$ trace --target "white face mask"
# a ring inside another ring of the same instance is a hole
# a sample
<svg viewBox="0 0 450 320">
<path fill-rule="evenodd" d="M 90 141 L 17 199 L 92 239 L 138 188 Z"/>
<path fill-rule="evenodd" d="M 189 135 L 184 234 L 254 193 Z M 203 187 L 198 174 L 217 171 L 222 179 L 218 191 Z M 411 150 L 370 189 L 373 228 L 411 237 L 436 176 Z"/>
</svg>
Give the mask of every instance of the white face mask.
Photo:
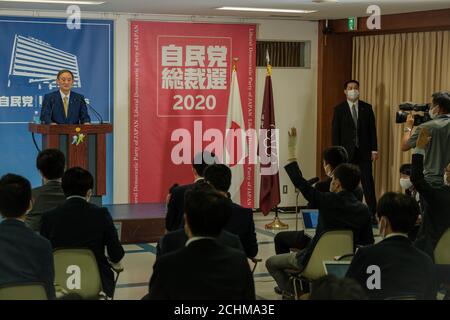
<svg viewBox="0 0 450 320">
<path fill-rule="evenodd" d="M 334 180 L 332 180 L 330 184 L 330 186 L 329 191 L 333 193 L 334 193 L 335 189 L 336 189 Z"/>
<path fill-rule="evenodd" d="M 438 117 L 438 113 L 437 113 L 433 111 L 438 109 L 438 107 L 436 106 L 429 110 L 429 115 L 432 120 L 436 119 Z"/>
<path fill-rule="evenodd" d="M 327 176 L 331 178 L 333 177 L 331 167 L 330 169 L 330 165 L 326 165 L 324 168 L 324 170 Z"/>
<path fill-rule="evenodd" d="M 400 184 L 401 188 L 405 190 L 411 188 L 413 186 L 409 178 L 400 178 Z"/>
<path fill-rule="evenodd" d="M 355 89 L 351 89 L 353 90 L 347 90 L 347 96 L 349 100 L 354 100 L 358 98 L 359 96 L 359 91 Z"/>
</svg>

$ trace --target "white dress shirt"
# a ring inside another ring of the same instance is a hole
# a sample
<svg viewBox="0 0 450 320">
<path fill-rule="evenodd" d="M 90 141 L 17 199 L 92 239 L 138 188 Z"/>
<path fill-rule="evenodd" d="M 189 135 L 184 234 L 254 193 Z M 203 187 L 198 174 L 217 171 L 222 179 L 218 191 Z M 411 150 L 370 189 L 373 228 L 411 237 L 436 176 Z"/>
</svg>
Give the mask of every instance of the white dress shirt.
<svg viewBox="0 0 450 320">
<path fill-rule="evenodd" d="M 66 96 L 60 89 L 60 93 L 62 101 L 64 101 L 64 97 L 68 97 L 67 98 L 68 103 L 70 100 L 70 90 L 69 92 Z"/>
</svg>

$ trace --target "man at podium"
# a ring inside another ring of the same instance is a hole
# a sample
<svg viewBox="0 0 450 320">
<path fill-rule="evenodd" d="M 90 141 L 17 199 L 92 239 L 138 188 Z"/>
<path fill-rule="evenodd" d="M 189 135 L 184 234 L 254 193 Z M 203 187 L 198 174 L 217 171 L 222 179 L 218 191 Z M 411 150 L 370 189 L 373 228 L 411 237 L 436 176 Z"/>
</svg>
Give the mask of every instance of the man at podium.
<svg viewBox="0 0 450 320">
<path fill-rule="evenodd" d="M 90 123 L 90 118 L 88 114 L 84 96 L 70 90 L 74 82 L 74 78 L 73 73 L 69 70 L 62 70 L 58 72 L 56 82 L 60 89 L 45 95 L 43 101 L 40 119 L 43 124 L 83 124 Z"/>
</svg>

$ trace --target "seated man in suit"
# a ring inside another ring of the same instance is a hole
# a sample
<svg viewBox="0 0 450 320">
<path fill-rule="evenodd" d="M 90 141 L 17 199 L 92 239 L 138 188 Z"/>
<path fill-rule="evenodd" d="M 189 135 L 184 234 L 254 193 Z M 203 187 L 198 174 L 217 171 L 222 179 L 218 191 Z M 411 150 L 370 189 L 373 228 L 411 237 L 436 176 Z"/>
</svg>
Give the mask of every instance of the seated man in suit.
<svg viewBox="0 0 450 320">
<path fill-rule="evenodd" d="M 61 179 L 64 173 L 65 167 L 65 156 L 59 149 L 46 149 L 38 153 L 36 161 L 36 166 L 43 180 L 43 185 L 32 190 L 33 208 L 26 216 L 25 222 L 33 231 L 40 232 L 41 220 L 43 213 L 58 206 L 66 200 L 61 185 Z"/>
<path fill-rule="evenodd" d="M 425 151 L 430 139 L 430 134 L 428 128 L 424 127 L 419 134 L 413 154 L 412 158 L 411 177 L 411 181 L 415 188 L 420 194 L 423 199 L 424 209 L 422 224 L 420 228 L 414 245 L 428 254 L 434 260 L 434 250 L 439 240 L 443 234 L 450 226 L 450 162 L 443 171 L 443 185 L 440 186 L 432 184 L 425 179 L 423 167 Z"/>
<path fill-rule="evenodd" d="M 293 268 L 303 270 L 307 263 L 321 235 L 328 230 L 345 229 L 353 231 L 355 245 L 365 245 L 374 243 L 371 220 L 371 215 L 368 207 L 357 199 L 353 192 L 360 182 L 360 173 L 358 168 L 354 165 L 344 163 L 338 166 L 334 171 L 332 180 L 330 186 L 330 192 L 321 192 L 311 186 L 303 176 L 296 161 L 295 150 L 296 130 L 292 127 L 292 133 L 289 134 L 289 162 L 285 169 L 294 185 L 303 195 L 310 202 L 314 202 L 319 210 L 318 223 L 315 236 L 311 241 L 306 248 L 296 253 L 286 253 L 273 256 L 266 260 L 266 267 L 277 283 L 280 290 L 287 297 L 292 297 L 293 289 L 288 283 L 289 278 L 284 269 Z"/>
<path fill-rule="evenodd" d="M 255 300 L 255 294 L 254 281 L 246 257 L 244 253 L 219 243 L 216 239 L 223 229 L 231 214 L 231 200 L 206 185 L 196 186 L 186 193 L 185 212 L 185 228 L 189 238 L 185 246 L 178 250 L 164 255 L 158 258 L 153 267 L 153 272 L 149 284 L 149 298 L 157 300 L 208 300 L 212 299 L 231 300 Z"/>
<path fill-rule="evenodd" d="M 96 258 L 102 280 L 103 290 L 108 296 L 112 296 L 114 281 L 114 277 L 108 259 L 113 263 L 118 263 L 124 255 L 124 251 L 119 241 L 116 229 L 113 223 L 111 216 L 106 208 L 102 208 L 88 202 L 92 194 L 93 184 L 93 176 L 86 170 L 78 167 L 74 167 L 66 171 L 62 179 L 62 187 L 67 200 L 60 206 L 44 214 L 42 218 L 41 235 L 50 240 L 53 248 L 66 247 L 80 247 L 89 248 L 94 254 Z M 105 249 L 106 247 L 109 258 L 105 257 Z"/>
<path fill-rule="evenodd" d="M 253 218 L 253 213 L 251 209 L 242 207 L 236 203 L 232 203 L 232 214 L 228 222 L 224 228 L 227 231 L 239 236 L 242 245 L 248 258 L 254 258 L 258 252 L 258 246 L 256 237 L 255 226 Z M 215 164 L 207 167 L 205 171 L 205 180 L 210 184 L 218 191 L 222 194 L 228 197 L 228 189 L 230 188 L 232 176 L 231 175 L 231 171 L 229 167 L 223 164 Z"/>
<path fill-rule="evenodd" d="M 28 180 L 20 176 L 12 174 L 7 174 L 0 179 L 0 211 L 4 219 L 0 224 L 0 286 L 3 285 L 19 283 L 40 282 L 44 284 L 49 299 L 55 299 L 54 276 L 54 267 L 52 247 L 48 240 L 38 235 L 25 225 L 24 221 L 26 212 L 30 210 L 32 206 L 31 195 L 31 186 Z"/>
<path fill-rule="evenodd" d="M 327 174 L 327 179 L 319 182 L 314 186 L 318 191 L 325 192 L 329 191 L 333 173 L 336 167 L 343 163 L 348 163 L 348 157 L 345 148 L 338 146 L 333 146 L 325 149 L 322 154 L 324 172 Z M 291 248 L 303 249 L 310 243 L 310 238 L 304 234 L 304 230 L 300 231 L 286 231 L 277 233 L 274 239 L 275 245 L 275 250 L 276 254 L 289 253 Z M 363 191 L 359 185 L 353 192 L 359 201 L 362 201 L 363 195 Z M 311 201 L 308 205 L 309 208 L 317 208 L 316 204 Z"/>
<path fill-rule="evenodd" d="M 409 196 L 399 193 L 388 192 L 382 196 L 378 204 L 377 211 L 379 222 L 380 233 L 384 239 L 375 245 L 360 248 L 356 253 L 347 272 L 346 277 L 353 278 L 364 288 L 371 299 L 383 299 L 404 296 L 414 296 L 418 299 L 436 299 L 436 289 L 433 262 L 426 254 L 414 247 L 408 238 L 407 234 L 413 227 L 419 213 L 418 204 Z"/>
<path fill-rule="evenodd" d="M 175 251 L 184 247 L 186 243 L 189 239 L 186 233 L 184 228 L 178 230 L 169 232 L 164 235 L 159 241 L 157 247 L 157 258 L 167 253 Z M 229 232 L 225 230 L 223 230 L 217 238 L 218 242 L 222 244 L 236 249 L 244 252 L 244 249 L 238 236 Z M 200 187 L 200 181 L 197 185 Z M 215 214 L 212 211 L 211 214 Z"/>
<path fill-rule="evenodd" d="M 192 167 L 192 170 L 194 178 L 194 182 L 190 184 L 183 185 L 172 188 L 171 189 L 169 200 L 167 206 L 167 211 L 165 221 L 166 231 L 174 231 L 179 229 L 183 229 L 184 221 L 183 222 L 184 208 L 184 195 L 186 191 L 191 189 L 196 183 L 203 180 L 204 172 L 205 168 L 210 164 L 215 163 L 215 154 L 205 151 L 194 156 Z"/>
<path fill-rule="evenodd" d="M 42 103 L 42 107 L 40 119 L 43 124 L 83 124 L 90 123 L 91 120 L 88 113 L 84 96 L 75 92 L 71 91 L 74 81 L 74 74 L 69 70 L 64 69 L 58 72 L 56 81 L 60 89 L 45 95 Z"/>
</svg>

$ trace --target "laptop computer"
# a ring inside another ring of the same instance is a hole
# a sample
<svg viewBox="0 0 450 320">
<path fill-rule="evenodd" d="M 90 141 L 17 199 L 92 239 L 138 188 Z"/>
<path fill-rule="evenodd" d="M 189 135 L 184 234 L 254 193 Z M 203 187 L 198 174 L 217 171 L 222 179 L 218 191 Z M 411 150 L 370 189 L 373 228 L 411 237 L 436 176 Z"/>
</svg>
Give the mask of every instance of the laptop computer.
<svg viewBox="0 0 450 320">
<path fill-rule="evenodd" d="M 317 228 L 318 220 L 319 210 L 315 209 L 303 209 L 302 212 L 302 218 L 305 231 L 306 230 L 314 230 Z"/>
<path fill-rule="evenodd" d="M 339 279 L 344 278 L 350 265 L 351 261 L 323 261 L 324 271 L 325 269 L 325 274 L 329 275 L 333 275 Z"/>
<path fill-rule="evenodd" d="M 303 209 L 302 211 L 301 209 L 303 226 L 305 235 L 311 238 L 313 238 L 315 235 L 318 222 L 318 220 L 319 210 L 315 209 Z"/>
</svg>

